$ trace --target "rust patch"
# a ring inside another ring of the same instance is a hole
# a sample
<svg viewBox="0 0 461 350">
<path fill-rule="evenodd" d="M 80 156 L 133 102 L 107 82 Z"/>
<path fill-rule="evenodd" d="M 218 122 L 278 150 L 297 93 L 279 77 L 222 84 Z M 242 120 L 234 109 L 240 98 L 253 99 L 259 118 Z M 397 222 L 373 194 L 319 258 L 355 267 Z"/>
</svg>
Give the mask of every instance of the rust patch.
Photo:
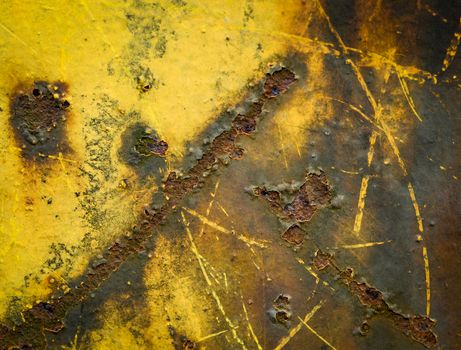
<svg viewBox="0 0 461 350">
<path fill-rule="evenodd" d="M 304 240 L 305 234 L 303 230 L 297 225 L 292 225 L 281 235 L 282 239 L 289 243 L 290 245 L 297 246 L 301 246 Z"/>
<path fill-rule="evenodd" d="M 281 68 L 266 75 L 259 98 L 248 109 L 244 115 L 239 115 L 235 118 L 230 130 L 225 131 L 215 138 L 203 155 L 189 171 L 182 176 L 173 171 L 168 176 L 163 187 L 165 201 L 162 206 L 149 208 L 140 214 L 138 224 L 134 226 L 129 234 L 122 236 L 108 248 L 103 257 L 105 262 L 96 264 L 90 263 L 87 274 L 81 278 L 81 282 L 73 288 L 68 290 L 64 294 L 51 297 L 47 302 L 53 311 L 51 316 L 42 317 L 42 306 L 36 305 L 23 312 L 24 322 L 14 327 L 0 326 L 0 349 L 29 344 L 39 348 L 46 347 L 46 337 L 44 331 L 59 331 L 68 310 L 87 299 L 101 284 L 131 256 L 144 250 L 144 243 L 153 235 L 154 231 L 181 202 L 205 181 L 205 175 L 226 164 L 240 147 L 236 143 L 240 135 L 249 133 L 241 131 L 242 124 L 236 119 L 244 117 L 248 120 L 259 121 L 262 111 L 262 107 L 270 100 L 287 91 L 290 85 L 297 80 L 293 72 L 285 68 Z"/>
<path fill-rule="evenodd" d="M 317 209 L 324 207 L 330 203 L 332 196 L 332 191 L 327 178 L 323 171 L 318 173 L 307 173 L 303 184 L 292 195 L 293 189 L 289 186 L 284 186 L 280 189 L 272 189 L 266 186 L 253 188 L 253 195 L 261 198 L 267 202 L 271 210 L 279 217 L 284 220 L 299 222 L 305 222 L 310 221 Z"/>
<path fill-rule="evenodd" d="M 291 324 L 292 312 L 290 303 L 291 299 L 291 296 L 284 294 L 280 294 L 273 302 L 272 308 L 268 312 L 270 318 L 273 323 L 277 323 L 289 328 Z"/>
<path fill-rule="evenodd" d="M 357 297 L 362 305 L 374 311 L 374 315 L 380 315 L 391 320 L 394 326 L 407 336 L 428 348 L 433 348 L 437 346 L 438 342 L 437 336 L 432 330 L 436 322 L 427 316 L 415 315 L 408 316 L 397 312 L 392 308 L 386 300 L 382 292 L 365 282 L 359 282 L 354 279 L 354 272 L 350 267 L 343 270 L 338 267 L 332 255 L 318 250 L 313 261 L 313 266 L 319 271 L 325 271 L 330 270 L 339 282 L 347 286 L 350 292 Z M 361 327 L 361 334 L 367 334 L 369 327 L 368 323 L 364 322 Z"/>
<path fill-rule="evenodd" d="M 22 149 L 23 156 L 28 159 L 38 159 L 37 156 L 43 159 L 49 155 L 55 155 L 60 152 L 64 153 L 69 151 L 69 148 L 65 131 L 65 123 L 68 118 L 68 109 L 71 103 L 66 99 L 67 91 L 67 85 L 61 82 L 57 82 L 50 84 L 44 81 L 36 81 L 32 87 L 25 88 L 22 86 L 16 88 L 10 100 L 10 123 L 13 129 L 18 147 Z"/>
</svg>

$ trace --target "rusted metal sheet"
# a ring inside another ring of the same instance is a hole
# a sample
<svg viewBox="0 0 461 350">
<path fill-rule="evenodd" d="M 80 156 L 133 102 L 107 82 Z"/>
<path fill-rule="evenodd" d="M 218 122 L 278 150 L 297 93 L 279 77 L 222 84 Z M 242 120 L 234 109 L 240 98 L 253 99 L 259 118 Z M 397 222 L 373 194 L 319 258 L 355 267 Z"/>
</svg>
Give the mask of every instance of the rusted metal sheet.
<svg viewBox="0 0 461 350">
<path fill-rule="evenodd" d="M 0 349 L 389 349 L 460 348 L 458 246 L 461 232 L 460 189 L 461 164 L 459 157 L 461 66 L 457 50 L 461 39 L 461 3 L 457 1 L 356 1 L 323 0 L 301 1 L 130 1 L 20 2 L 9 0 L 0 5 L 1 172 L 0 195 L 0 317 Z"/>
</svg>

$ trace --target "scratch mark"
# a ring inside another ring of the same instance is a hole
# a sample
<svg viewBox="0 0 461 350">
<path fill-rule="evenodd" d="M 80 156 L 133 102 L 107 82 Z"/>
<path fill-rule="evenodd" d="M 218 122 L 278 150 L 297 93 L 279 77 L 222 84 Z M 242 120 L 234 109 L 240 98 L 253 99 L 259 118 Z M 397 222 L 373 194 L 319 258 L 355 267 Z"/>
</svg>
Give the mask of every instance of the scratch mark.
<svg viewBox="0 0 461 350">
<path fill-rule="evenodd" d="M 203 263 L 202 258 L 196 246 L 189 228 L 189 224 L 185 218 L 183 212 L 181 212 L 182 218 L 186 228 L 186 232 L 188 236 L 189 240 L 191 244 L 191 251 L 193 252 L 197 259 L 200 267 L 208 286 L 211 286 L 211 281 L 208 276 L 208 274 Z"/>
<path fill-rule="evenodd" d="M 229 217 L 229 215 L 223 206 L 218 202 L 217 201 L 217 205 L 222 212 L 228 217 Z"/>
<path fill-rule="evenodd" d="M 378 16 L 379 12 L 380 12 L 382 4 L 382 0 L 376 0 L 375 7 L 374 5 L 373 11 L 371 15 L 368 20 L 371 22 L 373 21 L 376 16 Z"/>
<path fill-rule="evenodd" d="M 221 301 L 215 290 L 212 288 L 212 284 L 209 278 L 206 270 L 202 261 L 202 257 L 197 248 L 193 239 L 191 232 L 189 228 L 189 224 L 187 220 L 184 215 L 184 212 L 181 212 L 182 220 L 185 226 L 188 237 L 191 244 L 191 250 L 195 255 L 205 279 L 213 297 L 214 298 L 218 308 L 223 316 L 226 322 L 230 328 L 234 339 L 241 345 L 242 349 L 246 350 L 247 349 L 243 341 L 239 337 L 236 331 L 236 328 L 231 320 L 230 320 L 225 311 Z"/>
<path fill-rule="evenodd" d="M 226 290 L 227 292 L 228 288 L 228 284 L 227 275 L 224 271 L 223 275 L 224 277 L 224 282 Z"/>
<path fill-rule="evenodd" d="M 420 0 L 418 0 L 417 3 L 418 9 L 421 10 L 421 6 L 422 7 L 424 7 L 424 11 L 425 10 L 433 16 L 435 17 L 438 16 L 444 23 L 448 23 L 448 20 L 444 17 L 432 9 L 429 5 L 425 4 L 422 6 Z"/>
<path fill-rule="evenodd" d="M 199 343 L 210 339 L 218 336 L 229 331 L 230 330 L 226 329 L 209 335 L 203 337 L 197 340 L 196 343 Z"/>
<path fill-rule="evenodd" d="M 298 316 L 298 318 L 303 325 L 315 335 L 333 350 L 338 350 L 330 343 L 316 331 L 310 326 L 302 319 Z"/>
<path fill-rule="evenodd" d="M 461 18 L 460 16 L 458 31 L 454 33 L 450 46 L 447 48 L 446 55 L 443 61 L 443 66 L 442 64 L 441 72 L 443 72 L 447 70 L 453 61 L 457 53 L 461 40 Z"/>
<path fill-rule="evenodd" d="M 256 344 L 258 348 L 258 350 L 263 350 L 262 346 L 261 346 L 257 337 L 252 326 L 248 316 L 247 310 L 245 306 L 245 304 L 242 299 L 242 305 L 247 323 L 248 324 L 248 328 L 252 337 Z"/>
<path fill-rule="evenodd" d="M 350 171 L 342 169 L 338 169 L 342 172 L 350 175 L 359 175 L 360 173 L 360 171 Z"/>
<path fill-rule="evenodd" d="M 349 109 L 355 112 L 365 120 L 374 126 L 382 131 L 384 131 L 381 126 L 364 113 L 361 109 L 356 106 L 344 101 L 335 98 L 329 97 L 328 96 L 324 98 L 346 105 Z"/>
<path fill-rule="evenodd" d="M 367 164 L 370 169 L 373 159 L 374 155 L 374 148 L 376 141 L 377 137 L 377 133 L 374 131 L 373 131 L 370 137 L 369 144 L 370 142 L 369 149 L 367 156 Z"/>
<path fill-rule="evenodd" d="M 274 349 L 275 350 L 280 350 L 284 348 L 291 340 L 301 329 L 303 324 L 302 321 L 307 322 L 310 320 L 323 305 L 325 302 L 325 300 L 321 300 L 318 304 L 313 307 L 297 325 L 290 330 L 288 335 L 285 337 L 283 337 Z"/>
<path fill-rule="evenodd" d="M 335 289 L 327 282 L 321 279 L 317 273 L 308 265 L 306 265 L 304 261 L 302 259 L 298 258 L 295 259 L 306 269 L 306 270 L 315 280 L 317 286 L 321 281 L 323 285 L 328 288 L 332 291 L 335 291 Z"/>
<path fill-rule="evenodd" d="M 250 246 L 253 245 L 257 246 L 261 248 L 266 248 L 269 241 L 265 240 L 255 240 L 246 236 L 242 234 L 238 234 L 233 230 L 229 230 L 203 216 L 192 209 L 186 207 L 182 208 L 188 213 L 193 216 L 197 218 L 205 224 L 218 231 L 226 234 L 235 236 L 236 238 Z"/>
<path fill-rule="evenodd" d="M 351 67 L 360 85 L 373 109 L 374 113 L 374 119 L 379 123 L 383 130 L 403 172 L 404 176 L 408 175 L 404 162 L 400 155 L 400 152 L 395 142 L 395 140 L 389 128 L 385 122 L 381 118 L 382 108 L 376 101 L 367 85 L 363 76 L 356 64 L 349 58 L 345 60 Z M 339 34 L 333 26 L 329 17 L 325 11 L 319 0 L 316 0 L 320 14 L 326 19 L 329 28 L 332 33 L 336 38 L 339 43 L 344 54 L 348 55 L 349 49 L 344 43 Z"/>
<path fill-rule="evenodd" d="M 418 112 L 417 113 L 416 107 L 412 98 L 407 84 L 405 80 L 397 70 L 397 75 L 399 80 L 402 91 L 413 113 L 420 122 L 422 122 L 422 119 Z"/>
<path fill-rule="evenodd" d="M 111 43 L 108 39 L 105 33 L 97 23 L 98 23 L 95 18 L 86 1 L 84 0 L 79 0 L 80 5 L 82 6 L 87 14 L 91 20 L 94 26 L 101 36 L 105 44 L 107 44 L 114 55 L 115 51 Z"/>
<path fill-rule="evenodd" d="M 0 21 L 0 27 L 11 36 L 34 53 L 36 55 L 38 55 L 38 52 L 34 49 L 22 39 L 16 34 L 12 31 L 6 26 L 2 23 Z"/>
<path fill-rule="evenodd" d="M 393 240 L 386 240 L 388 241 L 370 242 L 358 244 L 345 245 L 341 245 L 336 248 L 338 249 L 354 249 L 365 248 L 382 245 L 393 242 L 391 241 Z"/>
<path fill-rule="evenodd" d="M 361 228 L 363 216 L 363 213 L 365 205 L 365 199 L 367 194 L 367 190 L 370 176 L 366 175 L 362 178 L 361 185 L 357 207 L 357 211 L 354 223 L 353 231 L 355 235 L 359 235 Z"/>
<path fill-rule="evenodd" d="M 316 39 L 312 39 L 305 36 L 274 30 L 270 31 L 258 28 L 245 27 L 228 23 L 226 25 L 222 25 L 222 18 L 226 17 L 226 13 L 217 13 L 217 11 L 210 11 L 210 8 L 206 8 L 200 7 L 201 10 L 205 12 L 207 16 L 212 16 L 219 21 L 220 25 L 227 29 L 242 32 L 252 32 L 257 34 L 279 38 L 282 38 L 286 41 L 290 40 L 295 43 L 303 45 L 305 47 L 320 49 L 325 54 L 330 54 L 337 57 L 339 56 L 339 52 L 334 48 L 334 43 L 326 42 Z M 361 62 L 370 66 L 375 67 L 388 66 L 395 70 L 401 71 L 406 78 L 423 82 L 427 80 L 434 80 L 434 74 L 419 68 L 411 66 L 403 66 L 389 58 L 372 51 L 366 51 L 356 48 L 343 45 L 347 50 L 359 54 Z"/>
<path fill-rule="evenodd" d="M 284 160 L 285 168 L 288 169 L 288 164 L 285 150 L 285 146 L 284 144 L 282 135 L 280 126 L 277 122 L 277 126 L 279 137 L 279 141 L 281 146 L 282 154 Z"/>
<path fill-rule="evenodd" d="M 370 175 L 366 175 L 362 177 L 361 186 L 359 193 L 359 197 L 357 205 L 357 211 L 355 219 L 354 224 L 353 230 L 354 234 L 358 236 L 360 232 L 363 218 L 363 214 L 365 206 L 365 201 L 367 194 L 368 186 Z M 370 168 L 373 160 L 374 154 L 374 149 L 377 137 L 377 133 L 374 129 L 370 136 L 369 143 L 369 148 L 367 156 L 367 162 L 368 168 Z"/>
<path fill-rule="evenodd" d="M 208 207 L 206 211 L 206 218 L 208 219 L 213 205 L 218 188 L 220 183 L 220 179 L 219 178 L 215 185 L 214 191 L 210 193 L 211 197 Z M 205 224 L 206 223 L 202 222 L 201 229 L 199 235 L 199 237 L 203 236 L 204 232 Z"/>
<path fill-rule="evenodd" d="M 413 205 L 418 226 L 418 229 L 420 233 L 418 239 L 422 244 L 422 254 L 424 263 L 425 277 L 426 301 L 426 316 L 430 316 L 431 302 L 431 282 L 430 275 L 429 260 L 427 248 L 426 244 L 424 240 L 424 228 L 422 218 L 420 212 L 419 205 L 417 201 L 413 186 L 410 181 L 408 184 L 408 191 Z"/>
</svg>

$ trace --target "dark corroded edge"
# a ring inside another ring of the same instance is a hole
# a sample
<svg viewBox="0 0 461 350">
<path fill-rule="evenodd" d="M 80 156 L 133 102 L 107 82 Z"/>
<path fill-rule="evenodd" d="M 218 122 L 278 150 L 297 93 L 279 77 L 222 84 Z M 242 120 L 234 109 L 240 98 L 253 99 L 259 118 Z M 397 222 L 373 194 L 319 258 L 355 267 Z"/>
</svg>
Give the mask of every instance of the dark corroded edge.
<svg viewBox="0 0 461 350">
<path fill-rule="evenodd" d="M 435 325 L 435 321 L 426 316 L 416 315 L 407 316 L 397 312 L 386 301 L 382 292 L 365 282 L 358 282 L 354 277 L 354 273 L 351 268 L 341 269 L 336 263 L 332 255 L 318 250 L 313 261 L 313 265 L 316 270 L 321 271 L 329 270 L 339 282 L 345 285 L 353 295 L 357 297 L 362 305 L 373 310 L 375 314 L 385 317 L 391 320 L 394 326 L 407 336 L 429 348 L 433 348 L 437 346 L 438 342 L 437 336 L 432 329 Z"/>
<path fill-rule="evenodd" d="M 59 333 L 64 327 L 63 320 L 69 310 L 85 300 L 115 271 L 131 256 L 143 250 L 144 244 L 153 234 L 154 228 L 161 224 L 174 209 L 204 181 L 204 175 L 226 163 L 223 159 L 240 159 L 243 155 L 244 150 L 236 145 L 239 136 L 252 133 L 263 111 L 263 106 L 270 100 L 286 92 L 297 79 L 294 73 L 288 69 L 282 68 L 266 75 L 259 98 L 251 104 L 245 115 L 240 114 L 235 117 L 229 130 L 224 131 L 215 138 L 209 148 L 191 169 L 182 177 L 173 171 L 168 176 L 164 185 L 165 203 L 158 209 L 150 208 L 140 215 L 138 224 L 133 228 L 130 235 L 121 237 L 106 251 L 104 258 L 104 263 L 92 267 L 88 273 L 83 278 L 80 284 L 63 295 L 56 298 L 51 298 L 46 302 L 41 302 L 23 312 L 24 321 L 16 327 L 0 326 L 0 349 L 46 347 L 45 332 Z"/>
</svg>

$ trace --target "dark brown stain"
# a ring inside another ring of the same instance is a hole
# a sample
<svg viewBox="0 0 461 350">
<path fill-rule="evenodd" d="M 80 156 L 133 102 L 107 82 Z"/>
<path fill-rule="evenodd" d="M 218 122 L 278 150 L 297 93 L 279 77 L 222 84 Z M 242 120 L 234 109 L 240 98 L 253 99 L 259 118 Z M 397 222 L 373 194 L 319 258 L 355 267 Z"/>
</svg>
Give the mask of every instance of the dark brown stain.
<svg viewBox="0 0 461 350">
<path fill-rule="evenodd" d="M 391 320 L 394 326 L 407 336 L 429 348 L 433 348 L 437 346 L 438 342 L 437 336 L 432 329 L 435 325 L 435 321 L 426 316 L 416 315 L 407 316 L 397 312 L 386 301 L 382 292 L 365 282 L 358 282 L 354 277 L 354 273 L 351 268 L 341 269 L 336 263 L 332 255 L 318 250 L 313 261 L 313 266 L 319 271 L 328 271 L 333 274 L 337 281 L 345 285 L 353 295 L 357 297 L 362 305 L 373 310 L 376 315 L 380 315 Z M 369 326 L 365 326 L 367 331 Z"/>
<path fill-rule="evenodd" d="M 271 189 L 267 187 L 257 187 L 253 188 L 253 194 L 265 200 L 269 205 L 272 211 L 283 220 L 299 222 L 307 222 L 312 218 L 317 209 L 324 207 L 330 203 L 332 196 L 332 191 L 327 178 L 323 171 L 318 173 L 310 173 L 306 174 L 305 181 L 299 188 L 294 195 L 293 200 L 289 200 L 291 189 L 289 188 L 281 190 Z"/>
<path fill-rule="evenodd" d="M 46 303 L 48 309 L 53 311 L 43 312 L 43 305 L 37 304 L 23 312 L 24 322 L 14 327 L 0 326 L 0 345 L 2 349 L 17 346 L 29 345 L 41 348 L 46 347 L 46 340 L 45 331 L 58 332 L 63 326 L 63 321 L 69 309 L 86 300 L 105 281 L 131 256 L 144 250 L 144 244 L 153 234 L 156 227 L 163 223 L 166 219 L 181 202 L 196 189 L 200 188 L 201 183 L 205 180 L 205 175 L 227 164 L 234 154 L 241 149 L 236 143 L 240 136 L 249 133 L 241 131 L 242 124 L 237 121 L 241 117 L 258 122 L 261 117 L 262 107 L 270 100 L 286 92 L 297 79 L 294 73 L 285 67 L 267 74 L 262 84 L 259 98 L 249 107 L 244 115 L 238 115 L 229 130 L 223 132 L 215 138 L 203 155 L 191 169 L 184 175 L 180 176 L 174 171 L 169 174 L 164 184 L 163 191 L 166 199 L 162 206 L 149 208 L 141 213 L 137 224 L 128 235 L 121 236 L 115 243 L 108 248 L 103 257 L 105 262 L 96 264 L 91 263 L 87 274 L 81 278 L 81 283 L 64 294 L 50 298 Z"/>
<path fill-rule="evenodd" d="M 60 152 L 65 153 L 69 151 L 68 143 L 65 131 L 66 121 L 69 116 L 68 110 L 70 103 L 66 98 L 68 89 L 66 84 L 59 82 L 55 82 L 51 84 L 44 81 L 37 81 L 32 86 L 26 87 L 22 85 L 16 88 L 10 99 L 10 123 L 15 135 L 17 145 L 22 149 L 23 156 L 27 159 L 45 159 L 49 155 L 56 155 Z"/>
</svg>

